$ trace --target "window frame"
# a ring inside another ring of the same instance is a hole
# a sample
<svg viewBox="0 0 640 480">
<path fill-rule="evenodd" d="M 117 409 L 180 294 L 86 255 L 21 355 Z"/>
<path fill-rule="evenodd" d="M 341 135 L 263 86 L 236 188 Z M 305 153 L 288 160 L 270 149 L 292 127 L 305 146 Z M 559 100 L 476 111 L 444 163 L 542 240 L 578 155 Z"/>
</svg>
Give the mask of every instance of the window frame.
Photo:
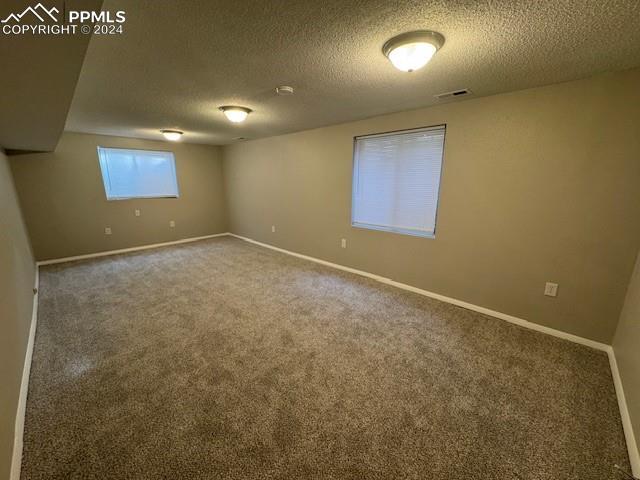
<svg viewBox="0 0 640 480">
<path fill-rule="evenodd" d="M 136 199 L 155 199 L 180 198 L 180 188 L 178 180 L 176 156 L 174 152 L 169 150 L 135 148 L 104 146 L 98 145 L 96 150 L 98 159 L 98 165 L 100 172 L 100 174 L 107 201 L 135 200 Z M 104 171 L 102 167 L 102 159 L 100 155 L 100 149 L 137 151 L 166 153 L 171 154 L 172 160 L 172 170 L 175 181 L 176 190 L 176 194 L 164 195 L 139 195 L 118 197 L 109 195 L 107 184 L 105 180 Z"/>
<path fill-rule="evenodd" d="M 435 240 L 438 222 L 438 215 L 440 204 L 442 181 L 444 173 L 446 140 L 447 136 L 447 123 L 405 129 L 401 129 L 362 135 L 353 136 L 351 195 L 351 212 L 350 219 L 351 227 L 366 230 L 370 230 Z M 434 217 L 434 227 L 433 232 L 426 232 L 413 229 L 406 229 L 397 227 L 367 224 L 356 222 L 354 218 L 355 181 L 356 177 L 356 161 L 357 141 L 360 139 L 416 133 L 422 131 L 438 130 L 443 129 L 442 155 L 435 208 Z"/>
</svg>

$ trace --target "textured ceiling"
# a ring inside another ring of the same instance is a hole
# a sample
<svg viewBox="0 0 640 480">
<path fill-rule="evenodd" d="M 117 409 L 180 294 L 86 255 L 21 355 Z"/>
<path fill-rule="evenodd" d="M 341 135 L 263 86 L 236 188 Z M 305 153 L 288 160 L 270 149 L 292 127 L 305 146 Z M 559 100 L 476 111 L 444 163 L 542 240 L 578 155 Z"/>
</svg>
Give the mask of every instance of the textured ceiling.
<svg viewBox="0 0 640 480">
<path fill-rule="evenodd" d="M 185 142 L 223 144 L 232 142 L 234 137 L 258 138 L 436 104 L 433 94 L 469 87 L 477 97 L 580 78 L 607 71 L 640 66 L 640 2 L 636 0 L 427 1 L 377 0 L 293 0 L 251 1 L 193 0 L 173 1 L 141 0 L 135 1 L 105 0 L 103 10 L 127 10 L 126 33 L 120 37 L 96 36 L 92 37 L 65 129 L 74 131 L 159 139 L 160 128 L 176 128 L 186 131 Z M 410 74 L 397 71 L 380 52 L 384 42 L 396 34 L 417 29 L 433 29 L 443 34 L 447 42 L 425 69 Z M 243 125 L 231 125 L 216 108 L 225 104 L 240 104 L 255 110 Z M 291 84 L 296 90 L 293 97 L 276 97 L 274 86 Z"/>
<path fill-rule="evenodd" d="M 0 147 L 9 150 L 21 150 L 44 151 L 54 149 L 63 130 L 78 77 L 90 38 L 85 35 L 15 35 L 0 33 L 0 63 L 2 70 L 0 74 Z M 0 5 L 0 19 L 5 19 L 9 14 L 22 12 L 26 7 L 38 3 L 24 0 L 1 0 Z M 73 9 L 100 10 L 102 0 L 66 0 L 66 8 Z M 47 8 L 63 9 L 63 1 L 59 0 L 45 1 Z M 23 23 L 36 24 L 29 13 Z M 10 21 L 7 26 L 15 24 Z"/>
</svg>

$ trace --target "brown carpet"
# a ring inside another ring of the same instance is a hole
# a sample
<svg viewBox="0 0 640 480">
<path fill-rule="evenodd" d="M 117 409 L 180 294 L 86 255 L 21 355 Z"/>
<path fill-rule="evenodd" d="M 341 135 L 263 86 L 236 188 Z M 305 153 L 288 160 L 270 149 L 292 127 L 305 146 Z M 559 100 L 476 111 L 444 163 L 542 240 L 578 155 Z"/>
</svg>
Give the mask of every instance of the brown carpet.
<svg viewBox="0 0 640 480">
<path fill-rule="evenodd" d="M 498 479 L 616 479 L 612 464 L 629 465 L 607 357 L 604 353 L 521 328 L 496 319 L 234 239 L 226 237 L 198 243 L 42 268 L 38 325 L 28 401 L 22 479 Z"/>
</svg>

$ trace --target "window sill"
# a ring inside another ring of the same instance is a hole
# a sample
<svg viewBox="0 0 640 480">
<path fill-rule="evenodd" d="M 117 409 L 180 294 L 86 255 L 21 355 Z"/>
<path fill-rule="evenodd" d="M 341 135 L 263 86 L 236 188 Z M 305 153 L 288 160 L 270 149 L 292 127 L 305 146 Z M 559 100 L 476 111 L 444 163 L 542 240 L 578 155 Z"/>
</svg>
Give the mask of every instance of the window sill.
<svg viewBox="0 0 640 480">
<path fill-rule="evenodd" d="M 162 199 L 175 198 L 175 199 L 179 198 L 179 195 L 172 195 L 160 196 L 156 195 L 154 196 L 141 196 L 119 197 L 107 197 L 107 201 L 116 201 L 129 200 L 152 199 Z"/>
<path fill-rule="evenodd" d="M 430 232 L 404 229 L 374 225 L 357 223 L 352 223 L 351 227 L 369 230 L 380 231 L 404 235 L 424 238 L 431 239 L 435 239 L 435 232 Z"/>
</svg>

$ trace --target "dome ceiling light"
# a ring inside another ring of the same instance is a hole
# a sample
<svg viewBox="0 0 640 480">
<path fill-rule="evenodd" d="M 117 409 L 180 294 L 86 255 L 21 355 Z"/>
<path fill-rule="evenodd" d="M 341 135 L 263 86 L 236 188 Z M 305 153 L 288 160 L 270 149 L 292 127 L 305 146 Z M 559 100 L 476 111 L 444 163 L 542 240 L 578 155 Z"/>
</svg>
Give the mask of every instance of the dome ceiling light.
<svg viewBox="0 0 640 480">
<path fill-rule="evenodd" d="M 412 72 L 425 66 L 444 43 L 444 37 L 439 33 L 427 30 L 404 33 L 392 38 L 385 43 L 382 50 L 385 55 L 397 69 L 407 72 Z"/>
<path fill-rule="evenodd" d="M 176 141 L 180 140 L 183 134 L 183 132 L 178 130 L 164 129 L 160 131 L 167 140 L 172 141 Z"/>
<path fill-rule="evenodd" d="M 234 123 L 240 123 L 245 121 L 248 115 L 252 110 L 248 108 L 244 107 L 236 106 L 222 106 L 218 108 L 224 113 L 228 120 Z"/>
<path fill-rule="evenodd" d="M 282 86 L 277 86 L 275 90 L 278 95 L 283 96 L 290 96 L 294 94 L 294 90 L 293 87 L 284 85 Z"/>
</svg>

